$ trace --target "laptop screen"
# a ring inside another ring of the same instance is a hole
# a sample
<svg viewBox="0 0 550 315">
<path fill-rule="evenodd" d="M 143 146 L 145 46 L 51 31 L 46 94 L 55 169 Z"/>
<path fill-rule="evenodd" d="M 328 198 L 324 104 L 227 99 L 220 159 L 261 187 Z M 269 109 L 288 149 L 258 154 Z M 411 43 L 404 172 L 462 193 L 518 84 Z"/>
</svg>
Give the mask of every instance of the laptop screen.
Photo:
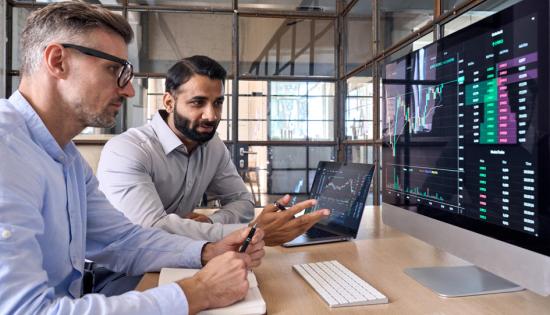
<svg viewBox="0 0 550 315">
<path fill-rule="evenodd" d="M 310 194 L 310 198 L 318 200 L 316 206 L 307 210 L 309 212 L 320 209 L 327 208 L 331 210 L 330 216 L 318 222 L 315 226 L 335 233 L 344 234 L 356 237 L 369 189 L 373 174 L 374 165 L 370 164 L 349 163 L 343 162 L 331 162 L 321 161 L 318 165 Z"/>
</svg>

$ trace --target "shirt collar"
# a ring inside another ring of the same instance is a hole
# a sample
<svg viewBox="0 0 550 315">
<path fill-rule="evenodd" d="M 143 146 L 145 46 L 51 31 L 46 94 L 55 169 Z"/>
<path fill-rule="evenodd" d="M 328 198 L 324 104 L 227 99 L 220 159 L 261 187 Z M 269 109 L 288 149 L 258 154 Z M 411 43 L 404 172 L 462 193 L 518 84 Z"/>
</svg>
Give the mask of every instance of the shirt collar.
<svg viewBox="0 0 550 315">
<path fill-rule="evenodd" d="M 169 114 L 164 110 L 159 110 L 154 116 L 151 122 L 152 127 L 157 136 L 158 139 L 161 144 L 166 155 L 167 155 L 176 149 L 179 149 L 186 153 L 187 153 L 187 149 L 183 143 L 175 134 L 170 128 L 166 122 L 165 118 Z"/>
<path fill-rule="evenodd" d="M 63 150 L 56 141 L 34 109 L 21 93 L 18 90 L 10 96 L 9 100 L 23 117 L 32 139 L 46 151 L 53 159 L 62 164 L 71 164 L 78 154 L 76 147 L 72 141 L 67 144 Z"/>
</svg>

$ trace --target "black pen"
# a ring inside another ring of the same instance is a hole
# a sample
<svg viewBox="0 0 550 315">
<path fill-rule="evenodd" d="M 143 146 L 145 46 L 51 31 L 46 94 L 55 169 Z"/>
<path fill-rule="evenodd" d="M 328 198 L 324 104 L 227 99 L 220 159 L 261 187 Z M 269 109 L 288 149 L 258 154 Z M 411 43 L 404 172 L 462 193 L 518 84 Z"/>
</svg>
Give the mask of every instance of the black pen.
<svg viewBox="0 0 550 315">
<path fill-rule="evenodd" d="M 254 224 L 246 238 L 241 246 L 240 245 L 239 251 L 240 253 L 244 253 L 246 250 L 253 237 L 255 233 L 257 224 Z"/>
<path fill-rule="evenodd" d="M 282 211 L 286 210 L 286 207 L 282 205 L 282 204 L 277 201 L 275 201 L 274 204 L 278 209 Z"/>
</svg>

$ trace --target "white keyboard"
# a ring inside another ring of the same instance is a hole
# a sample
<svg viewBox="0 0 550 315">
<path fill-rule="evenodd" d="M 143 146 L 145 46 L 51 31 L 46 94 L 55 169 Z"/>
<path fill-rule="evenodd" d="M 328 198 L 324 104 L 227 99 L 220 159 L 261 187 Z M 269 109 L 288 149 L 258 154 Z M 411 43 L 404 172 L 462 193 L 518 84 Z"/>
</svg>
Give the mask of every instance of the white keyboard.
<svg viewBox="0 0 550 315">
<path fill-rule="evenodd" d="M 327 303 L 331 307 L 338 307 L 388 303 L 388 298 L 337 261 L 333 260 L 313 263 L 293 265 L 293 269 L 301 275 L 306 281 Z"/>
</svg>

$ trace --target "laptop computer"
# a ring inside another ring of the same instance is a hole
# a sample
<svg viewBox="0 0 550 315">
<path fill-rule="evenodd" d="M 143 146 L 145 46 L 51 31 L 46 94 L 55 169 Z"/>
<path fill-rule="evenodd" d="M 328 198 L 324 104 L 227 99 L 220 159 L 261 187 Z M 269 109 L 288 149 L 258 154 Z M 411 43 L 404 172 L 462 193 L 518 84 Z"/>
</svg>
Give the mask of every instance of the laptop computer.
<svg viewBox="0 0 550 315">
<path fill-rule="evenodd" d="M 331 210 L 330 216 L 320 221 L 305 233 L 293 240 L 284 244 L 283 247 L 290 247 L 349 240 L 356 237 L 358 230 L 375 167 L 371 164 L 365 164 L 341 162 L 333 162 L 321 161 L 318 165 L 315 175 L 310 195 L 310 199 L 317 199 L 317 204 L 313 207 L 305 210 L 305 214 L 320 209 L 327 208 Z"/>
</svg>

